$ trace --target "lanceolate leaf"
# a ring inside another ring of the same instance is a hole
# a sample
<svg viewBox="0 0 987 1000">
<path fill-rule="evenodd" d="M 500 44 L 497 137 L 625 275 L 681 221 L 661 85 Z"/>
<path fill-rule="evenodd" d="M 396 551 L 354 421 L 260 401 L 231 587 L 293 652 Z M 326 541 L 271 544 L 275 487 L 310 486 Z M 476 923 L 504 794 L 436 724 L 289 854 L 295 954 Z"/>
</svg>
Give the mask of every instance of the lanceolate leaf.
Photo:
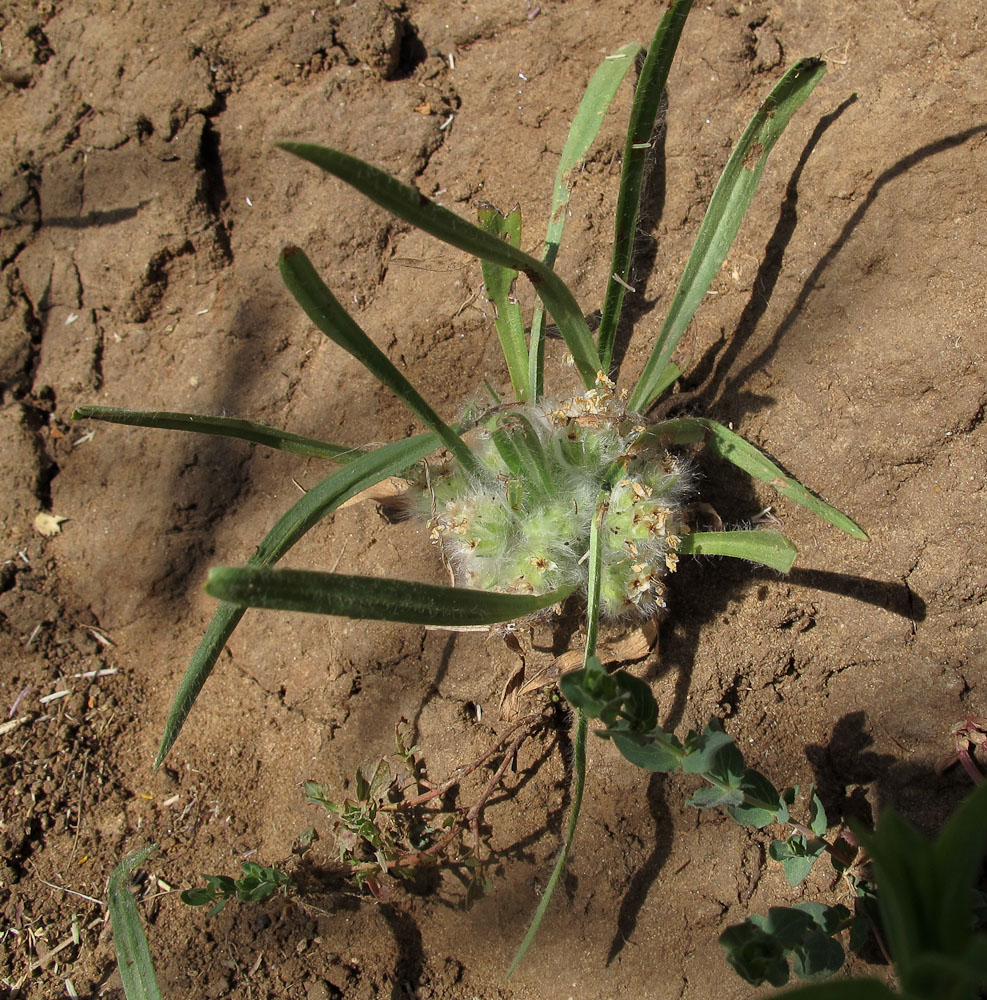
<svg viewBox="0 0 987 1000">
<path fill-rule="evenodd" d="M 543 260 L 547 266 L 554 267 L 568 211 L 572 190 L 574 173 L 578 170 L 595 140 L 610 105 L 622 81 L 642 50 L 642 46 L 635 42 L 626 45 L 604 59 L 589 83 L 573 121 L 559 161 L 552 201 L 550 219 L 546 233 Z M 542 373 L 539 355 L 543 360 L 543 340 L 544 314 L 540 300 L 535 306 L 531 327 L 531 382 L 540 396 L 542 387 Z"/>
<path fill-rule="evenodd" d="M 117 867 L 109 878 L 107 886 L 107 905 L 112 925 L 114 945 L 117 957 L 118 969 L 127 1000 L 161 1000 L 153 963 L 137 909 L 129 884 L 132 874 L 156 848 L 157 844 L 152 844 L 127 856 Z"/>
<path fill-rule="evenodd" d="M 633 412 L 645 412 L 657 398 L 657 384 L 681 337 L 724 260 L 752 200 L 770 152 L 794 113 L 806 99 L 825 72 L 825 64 L 819 59 L 805 59 L 795 64 L 775 87 L 755 114 L 726 165 L 715 190 L 655 347 L 629 400 L 628 407 Z"/>
<path fill-rule="evenodd" d="M 660 22 L 644 63 L 635 93 L 626 140 L 615 220 L 615 231 L 611 265 L 597 345 L 606 371 L 609 367 L 624 296 L 629 278 L 646 166 L 652 151 L 656 122 L 668 75 L 681 34 L 692 5 L 692 0 L 675 0 Z"/>
<path fill-rule="evenodd" d="M 493 303 L 496 311 L 495 324 L 517 402 L 527 402 L 531 399 L 528 365 L 528 354 L 520 305 L 512 296 L 512 287 L 518 276 L 518 270 L 483 261 L 481 267 L 487 296 Z M 521 231 L 521 209 L 517 207 L 505 216 L 492 206 L 479 209 L 480 224 L 484 230 L 506 240 L 515 248 L 520 247 Z"/>
<path fill-rule="evenodd" d="M 688 417 L 664 421 L 651 427 L 642 438 L 670 444 L 702 443 L 720 456 L 761 481 L 773 487 L 782 495 L 804 507 L 836 527 L 861 540 L 867 540 L 867 534 L 850 518 L 813 494 L 800 483 L 786 473 L 752 444 L 723 425 L 709 419 Z"/>
<path fill-rule="evenodd" d="M 573 588 L 568 588 L 537 597 L 489 592 L 424 584 L 392 579 L 355 576 L 323 572 L 253 566 L 241 568 L 218 567 L 211 570 L 205 588 L 206 592 L 227 602 L 245 606 L 343 616 L 354 618 L 451 627 L 500 623 L 524 617 L 564 600 Z"/>
<path fill-rule="evenodd" d="M 346 182 L 382 207 L 433 236 L 457 248 L 503 267 L 516 269 L 527 276 L 556 322 L 586 386 L 593 387 L 601 367 L 598 353 L 578 303 L 562 280 L 545 264 L 481 229 L 370 164 L 336 150 L 311 144 L 284 142 L 277 145 Z"/>
<path fill-rule="evenodd" d="M 185 431 L 241 439 L 309 457 L 319 457 L 342 463 L 353 460 L 363 453 L 361 449 L 336 445 L 273 428 L 247 420 L 167 411 L 144 411 L 98 406 L 81 406 L 73 411 L 72 420 L 91 419 L 136 426 Z"/>
<path fill-rule="evenodd" d="M 406 378 L 348 314 L 319 276 L 304 252 L 290 245 L 282 251 L 279 260 L 281 275 L 289 290 L 315 325 L 334 342 L 363 364 L 379 381 L 397 395 L 419 419 L 435 432 L 464 468 L 475 475 L 481 474 L 475 457 L 456 432 L 446 425 Z"/>
<path fill-rule="evenodd" d="M 509 978 L 517 969 L 532 944 L 564 871 L 576 832 L 585 787 L 586 771 L 586 754 L 588 723 L 586 716 L 577 711 L 576 725 L 573 740 L 573 764 L 574 778 L 570 808 L 563 844 L 538 906 L 522 942 L 514 956 L 505 977 Z"/>
<path fill-rule="evenodd" d="M 249 561 L 251 565 L 269 565 L 281 558 L 309 529 L 351 497 L 390 476 L 401 474 L 440 446 L 438 435 L 429 433 L 388 445 L 362 456 L 331 475 L 310 490 L 275 524 Z M 160 765 L 173 745 L 202 687 L 244 612 L 244 608 L 221 602 L 209 625 L 183 677 L 172 703 L 155 764 Z"/>
<path fill-rule="evenodd" d="M 768 566 L 786 574 L 791 569 L 797 554 L 797 549 L 785 536 L 777 532 L 765 530 L 733 531 L 696 532 L 682 537 L 680 550 L 683 554 L 700 555 L 717 555 L 743 559 Z"/>
</svg>

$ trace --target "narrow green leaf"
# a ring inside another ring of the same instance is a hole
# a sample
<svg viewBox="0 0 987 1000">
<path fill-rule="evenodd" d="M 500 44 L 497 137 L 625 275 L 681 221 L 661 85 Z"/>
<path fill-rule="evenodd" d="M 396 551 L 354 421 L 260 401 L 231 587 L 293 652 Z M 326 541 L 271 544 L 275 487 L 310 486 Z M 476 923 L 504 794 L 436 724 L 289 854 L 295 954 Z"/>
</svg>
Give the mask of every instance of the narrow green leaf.
<svg viewBox="0 0 987 1000">
<path fill-rule="evenodd" d="M 635 93 L 626 140 L 615 220 L 615 229 L 611 264 L 598 339 L 598 344 L 605 371 L 609 371 L 613 348 L 625 293 L 629 280 L 646 166 L 651 155 L 656 122 L 668 75 L 680 37 L 692 5 L 692 0 L 675 0 L 661 20 L 645 60 Z"/>
<path fill-rule="evenodd" d="M 483 260 L 481 267 L 486 294 L 494 305 L 496 313 L 495 324 L 517 402 L 528 402 L 531 398 L 528 367 L 528 353 L 520 304 L 513 298 L 512 287 L 518 276 L 519 271 Z M 493 207 L 479 209 L 480 225 L 485 231 L 505 240 L 515 248 L 519 248 L 521 240 L 521 209 L 517 207 L 506 216 Z"/>
<path fill-rule="evenodd" d="M 588 719 L 585 713 L 577 707 L 573 749 L 574 784 L 565 837 L 550 878 L 523 940 L 509 966 L 505 979 L 510 977 L 520 964 L 533 942 L 564 871 L 577 828 L 585 786 Z M 602 563 L 602 548 L 599 537 L 606 514 L 605 493 L 601 492 L 590 531 L 589 582 L 587 616 L 587 635 L 582 674 L 606 679 L 605 670 L 596 654 L 597 635 L 600 607 L 598 595 Z"/>
<path fill-rule="evenodd" d="M 600 592 L 602 573 L 602 550 L 601 537 L 609 506 L 607 491 L 600 491 L 597 498 L 595 513 L 590 526 L 589 551 L 588 555 L 587 628 L 586 657 L 595 655 L 600 609 Z"/>
<path fill-rule="evenodd" d="M 161 995 L 158 988 L 153 962 L 129 884 L 132 874 L 156 848 L 155 843 L 128 855 L 111 874 L 107 886 L 107 904 L 113 931 L 113 938 L 119 971 L 127 1000 L 160 1000 Z"/>
<path fill-rule="evenodd" d="M 496 429 L 492 434 L 493 443 L 510 471 L 521 479 L 525 486 L 545 496 L 553 495 L 557 488 L 552 479 L 541 441 L 531 421 L 521 413 L 499 415 L 496 419 Z"/>
<path fill-rule="evenodd" d="M 622 81 L 643 49 L 639 43 L 634 42 L 624 46 L 605 58 L 592 77 L 574 117 L 559 161 L 542 259 L 548 267 L 554 267 L 568 213 L 568 205 L 571 197 L 573 176 L 581 166 L 595 140 L 607 112 Z M 541 366 L 537 359 L 539 353 L 543 359 L 544 313 L 540 299 L 535 306 L 530 335 L 532 384 L 541 387 Z"/>
<path fill-rule="evenodd" d="M 219 567 L 211 569 L 205 588 L 207 593 L 226 602 L 243 606 L 343 616 L 353 618 L 450 627 L 501 623 L 525 617 L 564 600 L 574 588 L 566 588 L 539 596 L 506 594 L 388 579 L 301 570 L 277 569 L 264 566 L 249 566 L 240 568 Z"/>
<path fill-rule="evenodd" d="M 310 162 L 347 183 L 388 211 L 452 246 L 506 268 L 513 268 L 526 275 L 552 315 L 573 357 L 585 385 L 592 388 L 601 369 L 599 356 L 580 307 L 564 282 L 545 264 L 474 225 L 434 202 L 426 196 L 367 163 L 337 150 L 305 143 L 281 142 L 279 147 Z"/>
<path fill-rule="evenodd" d="M 505 979 L 509 978 L 517 969 L 534 940 L 565 868 L 575 835 L 585 787 L 586 769 L 586 752 L 588 725 L 585 715 L 578 711 L 573 744 L 573 758 L 574 782 L 565 838 L 544 892 L 524 938 L 507 971 Z"/>
<path fill-rule="evenodd" d="M 318 329 L 367 368 L 374 377 L 393 392 L 422 422 L 436 433 L 465 470 L 479 477 L 481 470 L 474 455 L 455 431 L 446 425 L 406 378 L 349 315 L 322 280 L 303 251 L 289 245 L 283 249 L 279 258 L 279 268 L 286 286 Z"/>
<path fill-rule="evenodd" d="M 878 888 L 878 904 L 888 947 L 894 957 L 901 984 L 907 992 L 914 981 L 914 963 L 922 953 L 941 947 L 937 928 L 939 917 L 939 893 L 932 847 L 924 837 L 891 808 L 882 811 L 875 833 L 871 834 L 861 832 L 858 839 L 870 856 Z"/>
<path fill-rule="evenodd" d="M 853 520 L 809 491 L 797 480 L 789 476 L 750 442 L 718 422 L 703 418 L 686 417 L 664 421 L 654 425 L 642 437 L 650 441 L 672 444 L 701 443 L 718 455 L 759 480 L 771 486 L 788 499 L 799 504 L 829 523 L 858 539 L 867 540 L 867 535 Z"/>
<path fill-rule="evenodd" d="M 682 537 L 680 553 L 694 555 L 717 555 L 748 560 L 752 562 L 765 565 L 784 573 L 790 570 L 797 554 L 797 549 L 785 536 L 775 531 L 761 530 L 696 532 Z"/>
<path fill-rule="evenodd" d="M 645 412 L 656 399 L 658 381 L 684 332 L 725 258 L 752 200 L 769 154 L 793 115 L 825 73 L 825 64 L 819 59 L 804 59 L 795 64 L 772 90 L 755 114 L 728 161 L 715 190 L 665 321 L 652 353 L 629 400 L 628 407 L 633 412 Z"/>
<path fill-rule="evenodd" d="M 239 439 L 306 456 L 325 458 L 341 463 L 354 459 L 364 453 L 361 449 L 336 445 L 273 428 L 247 420 L 168 411 L 144 411 L 89 405 L 76 408 L 71 415 L 73 420 L 92 419 L 127 425 L 185 431 Z"/>
<path fill-rule="evenodd" d="M 939 929 L 945 941 L 962 941 L 968 933 L 970 925 L 970 892 L 982 867 L 987 843 L 987 785 L 981 785 L 963 801 L 939 836 L 933 848 L 939 888 Z"/>
<path fill-rule="evenodd" d="M 362 456 L 328 476 L 297 501 L 276 523 L 249 560 L 251 565 L 268 565 L 277 561 L 311 528 L 348 499 L 391 475 L 401 474 L 440 446 L 439 435 L 428 433 L 390 444 Z M 155 763 L 155 768 L 161 764 L 175 742 L 196 699 L 230 636 L 244 613 L 244 608 L 221 602 L 194 654 L 174 696 Z"/>
<path fill-rule="evenodd" d="M 828 818 L 822 801 L 814 790 L 811 797 L 810 810 L 810 828 L 816 835 L 821 837 L 825 835 L 828 827 Z"/>
</svg>

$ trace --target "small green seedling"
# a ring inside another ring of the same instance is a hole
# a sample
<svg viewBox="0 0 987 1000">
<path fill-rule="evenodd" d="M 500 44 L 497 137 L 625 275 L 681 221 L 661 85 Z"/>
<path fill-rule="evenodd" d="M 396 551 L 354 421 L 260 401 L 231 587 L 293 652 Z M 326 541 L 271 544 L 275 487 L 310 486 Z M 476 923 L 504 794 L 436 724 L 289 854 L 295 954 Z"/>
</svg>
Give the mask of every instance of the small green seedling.
<svg viewBox="0 0 987 1000">
<path fill-rule="evenodd" d="M 394 879 L 415 880 L 421 872 L 441 865 L 460 874 L 467 885 L 466 904 L 471 904 L 490 888 L 481 830 L 484 808 L 501 785 L 522 744 L 547 726 L 546 714 L 537 711 L 516 720 L 482 753 L 469 763 L 461 764 L 445 782 L 426 781 L 424 763 L 419 757 L 420 747 L 407 745 L 404 721 L 396 729 L 396 754 L 374 758 L 361 765 L 352 783 L 353 795 L 340 802 L 332 801 L 330 789 L 311 780 L 305 783 L 306 800 L 323 808 L 331 819 L 338 858 L 350 886 L 382 900 L 390 896 L 389 882 Z M 493 772 L 470 797 L 464 791 L 470 775 L 478 775 L 483 768 Z"/>
<path fill-rule="evenodd" d="M 584 782 L 588 718 L 600 718 L 620 752 L 643 768 L 690 767 L 713 782 L 694 804 L 720 804 L 749 821 L 776 815 L 779 796 L 754 772 L 739 770 L 723 733 L 709 733 L 682 744 L 656 729 L 657 711 L 648 687 L 626 675 L 608 675 L 595 655 L 601 618 L 645 619 L 664 608 L 667 577 L 687 555 L 722 555 L 749 560 L 785 573 L 795 560 L 795 545 L 774 530 L 699 531 L 685 508 L 696 488 L 680 449 L 700 444 L 857 539 L 867 537 L 851 519 L 817 497 L 747 441 L 714 420 L 697 417 L 655 420 L 648 414 L 682 373 L 672 359 L 682 335 L 727 256 L 777 139 L 826 71 L 820 59 L 803 59 L 787 71 L 758 108 L 723 170 L 661 330 L 639 377 L 621 389 L 613 351 L 628 288 L 642 191 L 666 80 L 692 1 L 673 0 L 641 64 L 624 150 L 611 261 L 598 334 L 592 336 L 584 312 L 554 268 L 576 169 L 586 158 L 618 86 L 643 53 L 639 44 L 626 45 L 606 59 L 590 82 L 562 153 L 546 237 L 536 255 L 522 251 L 521 216 L 483 208 L 476 226 L 407 185 L 344 152 L 306 143 L 284 142 L 279 147 L 345 182 L 410 225 L 480 259 L 515 399 L 445 422 L 339 303 L 301 248 L 286 246 L 278 262 L 285 284 L 315 325 L 403 401 L 427 432 L 366 452 L 228 418 L 83 407 L 74 416 L 235 437 L 342 464 L 282 515 L 244 567 L 212 569 L 205 590 L 221 601 L 175 696 L 156 762 L 168 754 L 230 635 L 248 606 L 457 628 L 511 622 L 550 612 L 568 599 L 585 608 L 585 669 L 563 680 L 562 691 L 575 710 L 573 798 L 563 849 L 515 965 L 527 947 L 557 884 L 575 831 Z M 304 534 L 343 503 L 390 477 L 406 479 L 405 509 L 424 519 L 455 573 L 456 587 L 280 568 L 273 566 Z M 551 315 L 584 385 L 581 394 L 550 392 L 545 383 L 545 312 Z M 524 275 L 540 299 L 528 325 L 510 289 Z M 355 828 L 363 829 L 361 816 L 339 807 Z M 440 448 L 446 455 L 422 466 Z"/>
<path fill-rule="evenodd" d="M 242 862 L 242 876 L 237 879 L 220 875 L 204 875 L 207 886 L 182 891 L 180 898 L 186 904 L 192 906 L 210 906 L 206 916 L 212 917 L 222 911 L 230 900 L 235 898 L 245 902 L 256 902 L 266 899 L 278 891 L 288 892 L 294 887 L 291 878 L 274 866 L 264 867 L 252 862 Z"/>
<path fill-rule="evenodd" d="M 857 832 L 873 869 L 877 912 L 886 954 L 894 969 L 898 993 L 875 979 L 845 979 L 797 988 L 782 995 L 787 1000 L 978 1000 L 987 988 L 987 935 L 983 930 L 984 894 L 977 889 L 987 850 L 987 786 L 981 785 L 961 805 L 934 842 L 929 842 L 891 808 L 881 813 L 875 833 Z M 826 974 L 835 963 L 837 943 L 831 936 L 845 921 L 840 907 L 806 910 L 804 905 L 794 910 L 805 913 L 810 922 L 792 918 L 792 909 L 770 910 L 767 918 L 753 918 L 724 932 L 720 939 L 731 965 L 749 982 L 780 985 L 788 981 L 788 956 L 793 957 L 796 974 L 803 978 Z"/>
</svg>

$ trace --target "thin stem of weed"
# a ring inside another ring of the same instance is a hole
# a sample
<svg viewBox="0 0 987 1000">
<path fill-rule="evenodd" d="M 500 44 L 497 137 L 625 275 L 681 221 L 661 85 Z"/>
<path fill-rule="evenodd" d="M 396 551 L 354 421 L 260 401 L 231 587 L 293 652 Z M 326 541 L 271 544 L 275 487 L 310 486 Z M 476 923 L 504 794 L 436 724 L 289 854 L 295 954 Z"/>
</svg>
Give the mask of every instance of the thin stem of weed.
<svg viewBox="0 0 987 1000">
<path fill-rule="evenodd" d="M 552 872 L 528 930 L 506 974 L 505 979 L 510 978 L 520 964 L 535 937 L 566 866 L 578 822 L 585 785 L 586 771 L 586 750 L 588 727 L 588 720 L 582 711 L 577 710 L 573 747 L 574 781 L 572 799 L 566 833 L 563 843 Z"/>
<path fill-rule="evenodd" d="M 521 735 L 522 741 L 541 727 L 546 720 L 545 712 L 539 712 L 523 717 L 505 731 L 487 751 L 470 763 L 459 767 L 446 781 L 415 797 L 386 805 L 381 808 L 394 810 L 410 808 L 424 804 L 444 794 L 493 756 L 501 746 L 520 730 L 525 730 Z"/>
</svg>

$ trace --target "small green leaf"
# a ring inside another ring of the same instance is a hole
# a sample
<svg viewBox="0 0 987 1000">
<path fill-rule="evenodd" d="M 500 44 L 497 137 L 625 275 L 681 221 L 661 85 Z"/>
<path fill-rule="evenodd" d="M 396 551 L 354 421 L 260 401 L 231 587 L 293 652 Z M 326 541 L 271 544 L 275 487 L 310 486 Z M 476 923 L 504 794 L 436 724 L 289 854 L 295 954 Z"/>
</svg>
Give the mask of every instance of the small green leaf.
<svg viewBox="0 0 987 1000">
<path fill-rule="evenodd" d="M 728 927 L 719 937 L 719 943 L 725 949 L 727 961 L 744 980 L 755 987 L 767 982 L 776 987 L 784 986 L 790 978 L 789 966 L 784 947 L 760 927 L 748 920 L 741 924 Z"/>
<path fill-rule="evenodd" d="M 841 904 L 831 905 L 822 904 L 816 901 L 810 901 L 796 904 L 794 908 L 803 911 L 808 915 L 819 930 L 830 935 L 840 932 L 849 922 L 852 916 L 850 910 Z"/>
<path fill-rule="evenodd" d="M 562 694 L 573 707 L 581 711 L 589 719 L 600 719 L 608 725 L 614 721 L 620 708 L 621 696 L 615 678 L 605 672 L 601 673 L 590 668 L 585 668 L 581 670 L 568 672 L 560 678 L 559 685 Z"/>
<path fill-rule="evenodd" d="M 627 736 L 615 734 L 612 739 L 619 752 L 629 761 L 642 769 L 654 772 L 668 772 L 678 769 L 684 753 L 678 740 L 673 736 L 662 742 L 655 741 L 639 743 Z"/>
<path fill-rule="evenodd" d="M 682 769 L 684 773 L 702 774 L 716 770 L 718 764 L 725 764 L 719 758 L 729 747 L 739 754 L 732 736 L 726 733 L 715 723 L 710 723 L 702 734 L 691 733 L 685 742 L 689 753 L 682 761 Z M 735 758 L 733 760 L 735 773 L 740 773 L 736 766 Z M 739 769 L 743 767 L 742 756 L 739 761 Z"/>
<path fill-rule="evenodd" d="M 526 402 L 531 399 L 528 365 L 528 354 L 521 309 L 513 294 L 513 286 L 519 274 L 517 270 L 484 260 L 481 264 L 484 285 L 488 297 L 494 305 L 496 327 L 517 401 Z M 516 249 L 521 245 L 521 211 L 518 206 L 506 216 L 492 206 L 479 209 L 478 215 L 483 230 L 505 240 Z"/>
<path fill-rule="evenodd" d="M 801 857 L 790 858 L 783 862 L 783 872 L 788 883 L 794 887 L 799 885 L 810 873 L 818 854 L 808 854 Z"/>
<path fill-rule="evenodd" d="M 744 800 L 742 804 L 728 809 L 729 814 L 737 823 L 759 830 L 773 822 L 780 821 L 780 813 L 787 810 L 777 790 L 765 776 L 753 769 L 745 769 L 741 784 Z"/>
<path fill-rule="evenodd" d="M 715 786 L 698 789 L 686 803 L 694 808 L 703 808 L 726 807 L 738 805 L 743 801 L 743 795 L 739 788 L 723 788 Z"/>
<path fill-rule="evenodd" d="M 802 981 L 814 981 L 826 978 L 832 975 L 842 967 L 845 957 L 844 949 L 837 940 L 818 930 L 811 930 L 806 935 L 801 945 L 792 950 L 792 969 Z"/>
<path fill-rule="evenodd" d="M 695 532 L 683 536 L 679 550 L 682 554 L 699 555 L 716 555 L 748 560 L 787 573 L 795 561 L 797 550 L 793 543 L 780 533 L 768 530 L 736 530 Z"/>
<path fill-rule="evenodd" d="M 207 888 L 198 888 L 183 890 L 180 894 L 180 898 L 183 903 L 192 906 L 200 906 L 208 904 L 212 902 L 214 898 L 214 893 Z"/>
<path fill-rule="evenodd" d="M 825 809 L 821 800 L 818 795 L 813 791 L 810 807 L 810 829 L 818 836 L 824 836 L 828 828 L 828 821 Z"/>
<path fill-rule="evenodd" d="M 789 950 L 799 945 L 813 922 L 812 916 L 804 911 L 796 908 L 776 906 L 769 908 L 767 915 L 756 915 L 749 918 L 750 922 L 760 927 L 785 949 Z"/>
</svg>

